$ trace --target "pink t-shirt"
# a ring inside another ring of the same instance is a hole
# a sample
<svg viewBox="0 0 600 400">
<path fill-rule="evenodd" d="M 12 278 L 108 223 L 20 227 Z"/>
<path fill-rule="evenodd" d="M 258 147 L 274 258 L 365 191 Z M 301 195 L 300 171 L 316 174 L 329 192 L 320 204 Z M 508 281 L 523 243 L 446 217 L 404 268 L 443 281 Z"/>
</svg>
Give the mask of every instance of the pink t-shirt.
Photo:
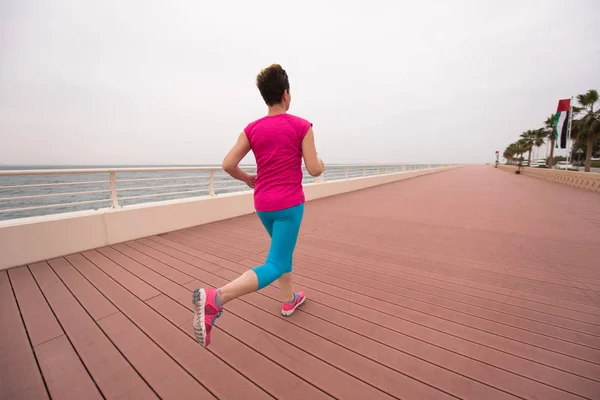
<svg viewBox="0 0 600 400">
<path fill-rule="evenodd" d="M 249 141 L 257 163 L 257 176 L 254 194 L 254 201 L 256 210 L 262 212 L 277 211 L 296 206 L 305 201 L 302 183 L 303 174 L 302 169 L 302 141 L 312 124 L 304 119 L 288 114 L 280 114 L 272 116 L 267 116 L 250 123 L 244 130 Z"/>
</svg>

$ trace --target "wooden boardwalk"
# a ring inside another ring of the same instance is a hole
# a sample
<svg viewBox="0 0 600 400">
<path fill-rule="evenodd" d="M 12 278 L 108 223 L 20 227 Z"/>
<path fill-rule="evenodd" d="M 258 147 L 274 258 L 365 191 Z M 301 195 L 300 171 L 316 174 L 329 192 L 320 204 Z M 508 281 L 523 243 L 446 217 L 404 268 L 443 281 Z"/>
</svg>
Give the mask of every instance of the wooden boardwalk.
<svg viewBox="0 0 600 400">
<path fill-rule="evenodd" d="M 200 286 L 219 286 L 264 260 L 269 240 L 255 215 L 238 218 L 0 272 L 0 400 L 9 399 L 323 399 L 541 399 L 545 400 L 600 399 L 600 195 L 490 168 L 472 166 L 308 203 L 295 261 L 295 283 L 309 295 L 306 304 L 290 318 L 280 317 L 277 284 L 228 304 L 214 331 L 212 347 L 203 350 L 192 338 L 191 290 Z"/>
</svg>

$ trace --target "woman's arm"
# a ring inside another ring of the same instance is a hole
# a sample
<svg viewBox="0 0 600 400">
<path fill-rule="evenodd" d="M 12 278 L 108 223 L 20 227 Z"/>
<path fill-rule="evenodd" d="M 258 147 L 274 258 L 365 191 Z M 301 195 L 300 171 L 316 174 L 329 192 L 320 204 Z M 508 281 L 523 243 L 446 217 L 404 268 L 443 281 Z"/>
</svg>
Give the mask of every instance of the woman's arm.
<svg viewBox="0 0 600 400">
<path fill-rule="evenodd" d="M 314 177 L 318 177 L 324 172 L 325 168 L 322 160 L 318 157 L 314 140 L 314 134 L 311 126 L 308 131 L 303 140 L 302 145 L 302 152 L 306 168 L 309 174 Z"/>
<path fill-rule="evenodd" d="M 249 140 L 243 131 L 239 136 L 237 142 L 229 152 L 223 161 L 222 166 L 223 170 L 235 179 L 245 182 L 249 186 L 253 188 L 255 184 L 255 180 L 256 176 L 248 174 L 239 168 L 239 164 L 251 149 Z"/>
</svg>

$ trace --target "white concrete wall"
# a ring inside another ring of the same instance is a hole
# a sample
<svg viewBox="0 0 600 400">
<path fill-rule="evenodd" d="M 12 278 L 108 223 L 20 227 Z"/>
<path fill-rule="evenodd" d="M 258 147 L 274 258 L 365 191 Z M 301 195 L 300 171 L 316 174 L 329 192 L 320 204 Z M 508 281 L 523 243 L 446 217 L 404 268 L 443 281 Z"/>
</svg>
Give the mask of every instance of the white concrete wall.
<svg viewBox="0 0 600 400">
<path fill-rule="evenodd" d="M 569 171 L 554 169 L 535 168 L 523 167 L 521 174 L 531 176 L 578 188 L 588 190 L 593 192 L 600 193 L 600 174 L 591 172 Z M 506 165 L 500 165 L 499 168 L 503 170 L 514 172 L 517 168 L 516 166 Z"/>
<path fill-rule="evenodd" d="M 208 223 L 253 213 L 253 192 L 247 191 L 210 197 L 202 197 L 136 205 L 115 209 L 108 209 L 61 214 L 0 222 L 0 270 L 33 263 L 104 246 Z M 442 171 L 450 168 L 435 169 L 337 181 L 306 185 L 304 189 L 307 201 L 358 190 Z"/>
</svg>

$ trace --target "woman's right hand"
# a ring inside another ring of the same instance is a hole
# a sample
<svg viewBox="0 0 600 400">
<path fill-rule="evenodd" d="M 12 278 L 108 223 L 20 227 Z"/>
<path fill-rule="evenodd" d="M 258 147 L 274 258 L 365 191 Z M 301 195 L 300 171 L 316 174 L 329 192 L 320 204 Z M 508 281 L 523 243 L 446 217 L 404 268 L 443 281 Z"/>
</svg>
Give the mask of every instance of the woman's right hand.
<svg viewBox="0 0 600 400">
<path fill-rule="evenodd" d="M 322 160 L 318 156 L 315 145 L 314 140 L 314 134 L 311 126 L 304 138 L 302 144 L 302 152 L 304 160 L 304 163 L 309 174 L 314 177 L 318 177 L 323 173 L 324 169 L 324 165 Z"/>
</svg>

